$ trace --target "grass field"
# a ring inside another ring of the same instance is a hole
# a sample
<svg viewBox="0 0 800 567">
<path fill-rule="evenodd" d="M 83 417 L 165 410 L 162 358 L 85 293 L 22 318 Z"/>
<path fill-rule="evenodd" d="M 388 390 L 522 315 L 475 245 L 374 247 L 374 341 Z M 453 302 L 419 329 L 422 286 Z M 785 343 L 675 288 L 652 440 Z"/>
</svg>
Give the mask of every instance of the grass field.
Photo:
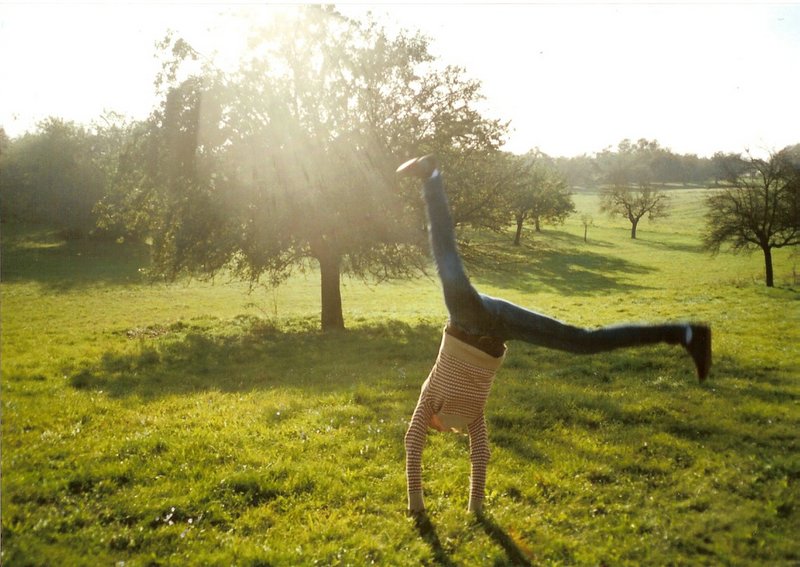
<svg viewBox="0 0 800 567">
<path fill-rule="evenodd" d="M 584 326 L 630 321 L 698 318 L 713 325 L 715 366 L 707 383 L 698 385 L 690 359 L 680 348 L 654 347 L 583 357 L 512 343 L 487 408 L 492 447 L 485 516 L 477 518 L 466 513 L 469 468 L 466 437 L 430 434 L 424 473 L 429 518 L 420 522 L 406 516 L 403 436 L 421 385 L 435 357 L 444 317 L 438 282 L 430 278 L 376 285 L 347 280 L 343 291 L 347 332 L 324 335 L 318 332 L 319 290 L 315 273 L 299 276 L 275 291 L 220 279 L 215 282 L 146 283 L 140 274 L 147 250 L 129 244 L 64 242 L 42 227 L 2 225 L 2 564 L 7 565 L 645 565 L 787 565 L 800 563 L 800 296 L 788 250 L 775 254 L 776 289 L 764 288 L 762 256 L 707 255 L 700 248 L 703 190 L 674 191 L 672 218 L 642 225 L 634 242 L 625 222 L 600 216 L 594 194 L 575 195 L 577 210 L 595 215 L 585 244 L 578 214 L 563 226 L 525 235 L 522 247 L 511 247 L 511 235 L 481 235 L 473 239 L 471 271 L 478 288 Z"/>
</svg>

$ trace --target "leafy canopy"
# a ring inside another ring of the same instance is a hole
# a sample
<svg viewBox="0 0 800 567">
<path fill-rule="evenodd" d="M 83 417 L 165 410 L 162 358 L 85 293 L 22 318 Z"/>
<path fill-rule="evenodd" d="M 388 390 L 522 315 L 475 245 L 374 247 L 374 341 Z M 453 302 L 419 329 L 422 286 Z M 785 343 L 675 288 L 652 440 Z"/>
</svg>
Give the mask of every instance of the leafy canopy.
<svg viewBox="0 0 800 567">
<path fill-rule="evenodd" d="M 403 32 L 392 36 L 372 21 L 358 22 L 345 18 L 330 7 L 306 6 L 252 35 L 247 53 L 234 73 L 220 71 L 182 40 L 169 37 L 161 44 L 165 61 L 158 82 L 162 102 L 134 138 L 118 176 L 116 189 L 103 204 L 108 224 L 119 222 L 153 240 L 155 273 L 173 278 L 181 274 L 211 276 L 223 269 L 254 282 L 266 277 L 273 285 L 315 260 L 321 268 L 324 328 L 328 310 L 332 327 L 342 327 L 338 274 L 380 278 L 409 275 L 422 266 L 425 251 L 418 197 L 399 190 L 393 172 L 397 164 L 411 155 L 436 151 L 451 168 L 450 185 L 462 212 L 480 193 L 479 162 L 498 150 L 506 126 L 482 117 L 475 107 L 480 98 L 479 83 L 464 78 L 461 68 L 435 66 L 425 38 Z"/>
</svg>

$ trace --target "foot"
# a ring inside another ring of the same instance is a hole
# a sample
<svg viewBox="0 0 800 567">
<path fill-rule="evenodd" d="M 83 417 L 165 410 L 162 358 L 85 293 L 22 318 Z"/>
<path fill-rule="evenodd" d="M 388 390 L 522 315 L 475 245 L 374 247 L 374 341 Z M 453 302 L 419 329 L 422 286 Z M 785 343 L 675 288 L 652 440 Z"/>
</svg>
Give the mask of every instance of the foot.
<svg viewBox="0 0 800 567">
<path fill-rule="evenodd" d="M 700 382 L 704 381 L 708 375 L 710 368 L 712 359 L 711 340 L 711 329 L 706 325 L 693 324 L 689 327 L 691 335 L 685 347 L 691 356 L 696 366 L 697 374 Z"/>
<path fill-rule="evenodd" d="M 415 177 L 426 181 L 438 167 L 437 160 L 432 153 L 427 155 L 410 159 L 398 167 L 396 171 L 397 175 Z"/>
</svg>

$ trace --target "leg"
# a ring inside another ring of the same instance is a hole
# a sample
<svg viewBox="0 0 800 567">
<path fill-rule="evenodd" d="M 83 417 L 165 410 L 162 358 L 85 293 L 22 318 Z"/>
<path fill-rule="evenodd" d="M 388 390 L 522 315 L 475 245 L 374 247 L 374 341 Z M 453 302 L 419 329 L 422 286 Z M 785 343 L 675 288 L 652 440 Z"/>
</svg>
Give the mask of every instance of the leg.
<svg viewBox="0 0 800 567">
<path fill-rule="evenodd" d="M 397 169 L 398 173 L 415 176 L 424 180 L 423 194 L 428 214 L 430 243 L 442 284 L 451 324 L 473 335 L 486 335 L 505 340 L 518 340 L 550 348 L 583 354 L 597 353 L 621 348 L 661 343 L 683 345 L 694 359 L 701 382 L 707 376 L 711 362 L 711 331 L 706 325 L 672 324 L 633 324 L 609 326 L 592 330 L 572 326 L 503 300 L 479 294 L 470 283 L 464 271 L 456 246 L 452 221 L 440 174 L 432 155 L 405 162 Z"/>
<path fill-rule="evenodd" d="M 481 295 L 484 306 L 491 313 L 494 324 L 491 334 L 504 340 L 519 340 L 545 347 L 580 354 L 590 354 L 624 348 L 661 343 L 681 345 L 688 351 L 695 364 L 699 380 L 703 382 L 709 373 L 711 362 L 711 330 L 707 325 L 683 323 L 645 324 L 622 324 L 589 329 L 572 326 L 503 300 Z"/>
<path fill-rule="evenodd" d="M 657 343 L 684 344 L 687 333 L 687 324 L 628 324 L 608 326 L 596 329 L 589 329 L 572 326 L 533 311 L 525 309 L 504 300 L 483 296 L 484 303 L 492 314 L 495 322 L 494 334 L 505 340 L 519 340 L 545 347 L 580 354 L 588 354 L 608 351 L 616 349 Z"/>
<path fill-rule="evenodd" d="M 442 284 L 445 302 L 450 318 L 450 323 L 470 334 L 479 335 L 489 334 L 491 320 L 480 296 L 471 284 L 464 270 L 456 245 L 453 223 L 441 176 L 433 157 L 427 156 L 401 165 L 397 172 L 418 176 L 424 180 L 423 191 L 428 220 L 430 245 Z"/>
<path fill-rule="evenodd" d="M 428 216 L 430 244 L 442 284 L 451 323 L 471 334 L 492 336 L 507 340 L 519 340 L 547 347 L 578 353 L 600 352 L 625 347 L 661 342 L 679 344 L 687 332 L 685 325 L 649 326 L 626 326 L 608 327 L 592 331 L 567 325 L 532 311 L 527 310 L 506 301 L 483 296 L 474 289 L 465 273 L 456 245 L 452 220 L 440 173 L 435 167 L 424 183 L 423 192 Z"/>
</svg>

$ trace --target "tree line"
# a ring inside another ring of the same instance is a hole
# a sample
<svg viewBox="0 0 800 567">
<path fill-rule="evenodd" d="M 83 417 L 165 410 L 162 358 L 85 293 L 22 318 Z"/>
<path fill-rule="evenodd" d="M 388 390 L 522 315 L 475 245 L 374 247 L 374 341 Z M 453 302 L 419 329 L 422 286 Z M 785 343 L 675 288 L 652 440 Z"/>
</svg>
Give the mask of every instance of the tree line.
<svg viewBox="0 0 800 567">
<path fill-rule="evenodd" d="M 526 224 L 539 231 L 542 223 L 560 223 L 574 210 L 570 191 L 586 187 L 600 190 L 603 209 L 631 220 L 633 238 L 642 216 L 660 217 L 668 212 L 664 184 L 716 183 L 731 192 L 738 188 L 749 196 L 761 190 L 754 168 L 761 163 L 748 156 L 719 154 L 710 159 L 676 155 L 653 140 L 624 141 L 591 157 L 553 158 L 535 150 L 519 156 L 502 150 L 509 123 L 479 113 L 480 83 L 467 77 L 462 68 L 442 64 L 431 55 L 427 37 L 407 31 L 390 34 L 373 20 L 349 20 L 331 7 L 304 6 L 267 28 L 253 30 L 248 53 L 234 70 L 222 71 L 181 38 L 169 35 L 157 46 L 163 69 L 155 79 L 157 104 L 148 118 L 133 122 L 108 112 L 88 127 L 50 117 L 36 131 L 11 140 L 0 129 L 0 193 L 3 216 L 60 225 L 66 236 L 133 237 L 152 243 L 151 273 L 172 279 L 183 276 L 210 277 L 224 269 L 248 281 L 279 284 L 296 271 L 318 266 L 321 280 L 322 326 L 324 330 L 344 328 L 339 281 L 343 274 L 372 279 L 408 276 L 423 268 L 426 256 L 424 216 L 415 185 L 398 183 L 392 172 L 398 163 L 417 154 L 436 153 L 447 168 L 448 190 L 456 226 L 504 231 L 514 225 L 513 243 L 519 246 Z M 737 249 L 797 245 L 797 147 L 780 153 L 783 165 L 769 182 L 767 203 L 784 210 L 756 237 L 738 235 L 730 228 L 709 233 L 706 244 L 715 251 L 727 240 Z M 712 215 L 709 226 L 720 226 L 723 220 Z M 737 209 L 732 204 L 724 218 L 729 220 Z M 744 228 L 742 219 L 731 224 Z"/>
</svg>

